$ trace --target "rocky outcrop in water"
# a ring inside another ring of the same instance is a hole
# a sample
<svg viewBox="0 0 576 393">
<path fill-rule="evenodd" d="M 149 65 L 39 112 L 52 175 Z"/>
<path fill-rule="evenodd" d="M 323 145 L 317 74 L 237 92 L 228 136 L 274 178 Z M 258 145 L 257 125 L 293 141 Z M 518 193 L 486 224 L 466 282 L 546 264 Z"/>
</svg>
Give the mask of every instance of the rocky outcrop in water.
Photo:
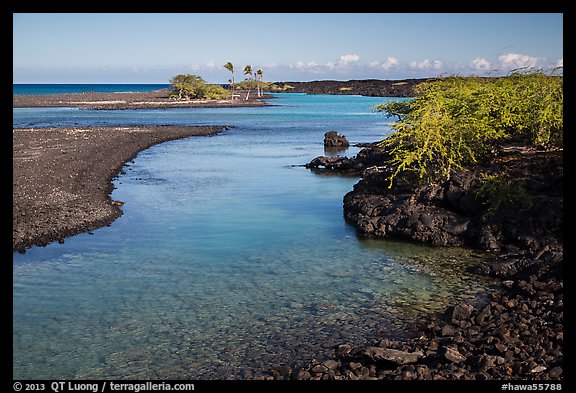
<svg viewBox="0 0 576 393">
<path fill-rule="evenodd" d="M 502 277 L 509 276 L 545 259 L 549 263 L 559 263 L 563 258 L 563 152 L 547 152 L 516 148 L 503 148 L 499 155 L 490 166 L 477 168 L 467 171 L 454 172 L 449 180 L 439 184 L 395 186 L 390 189 L 388 178 L 393 170 L 385 164 L 391 156 L 385 149 L 374 147 L 361 150 L 356 157 L 316 157 L 305 167 L 330 173 L 360 174 L 362 178 L 344 198 L 344 214 L 347 221 L 356 227 L 358 236 L 376 238 L 400 238 L 438 246 L 463 246 L 501 253 L 498 262 L 484 268 L 484 273 Z M 479 188 L 483 181 L 482 173 L 501 173 L 521 185 L 511 202 L 502 201 L 497 209 L 479 195 Z M 522 190 L 522 199 L 517 195 Z"/>
<path fill-rule="evenodd" d="M 562 261 L 563 229 L 563 161 L 562 152 L 541 152 L 530 150 L 503 150 L 492 166 L 466 171 L 454 172 L 449 180 L 439 184 L 396 186 L 390 189 L 388 179 L 392 169 L 384 164 L 391 158 L 385 149 L 373 147 L 361 150 L 355 158 L 318 156 L 307 164 L 307 168 L 332 173 L 360 174 L 362 178 L 344 198 L 344 214 L 347 221 L 356 227 L 359 236 L 374 238 L 399 238 L 439 246 L 462 246 L 514 255 L 515 266 L 501 257 L 500 262 L 484 269 L 495 275 L 508 276 L 546 257 L 550 261 Z M 515 204 L 502 203 L 498 209 L 494 209 L 479 196 L 478 190 L 483 181 L 481 173 L 502 173 L 521 184 L 524 199 L 523 204 L 515 200 Z"/>
<path fill-rule="evenodd" d="M 362 178 L 344 198 L 344 211 L 347 221 L 355 225 L 359 236 L 381 238 L 402 238 L 438 246 L 467 246 L 493 252 L 494 258 L 479 266 L 477 272 L 503 278 L 501 287 L 491 294 L 490 303 L 481 305 L 458 304 L 427 324 L 415 338 L 404 340 L 384 339 L 367 346 L 355 347 L 345 342 L 337 346 L 331 359 L 323 360 L 314 359 L 308 364 L 281 375 L 272 371 L 257 377 L 261 379 L 309 379 L 326 380 L 355 379 L 436 380 L 451 379 L 484 380 L 491 379 L 558 380 L 563 378 L 563 161 L 562 152 L 541 152 L 523 147 L 504 147 L 490 166 L 454 173 L 450 179 L 441 184 L 387 188 L 391 168 L 387 167 L 387 152 L 377 148 L 364 149 L 354 158 L 338 157 L 331 160 L 318 156 L 308 166 L 329 173 L 345 172 L 360 174 Z M 492 208 L 477 192 L 482 179 L 479 173 L 501 173 L 520 182 L 524 199 Z"/>
<path fill-rule="evenodd" d="M 545 152 L 527 151 L 522 153 L 505 151 L 490 168 L 479 168 L 465 172 L 455 172 L 451 178 L 443 183 L 409 187 L 388 188 L 387 179 L 390 173 L 386 167 L 373 167 L 365 170 L 363 179 L 344 198 L 344 213 L 347 220 L 355 226 L 360 236 L 379 238 L 401 238 L 439 246 L 464 246 L 501 253 L 500 258 L 490 266 L 484 265 L 484 273 L 503 277 L 512 275 L 544 260 L 553 264 L 560 263 L 563 258 L 563 161 L 561 152 Z M 495 211 L 478 196 L 478 190 L 482 180 L 480 171 L 504 172 L 511 178 L 521 182 L 526 204 L 503 204 Z"/>
<path fill-rule="evenodd" d="M 351 158 L 343 156 L 336 156 L 332 157 L 322 156 L 317 157 L 305 165 L 306 168 L 311 169 L 325 171 L 329 173 L 345 173 L 353 175 L 360 175 L 370 167 L 376 167 L 389 157 L 388 152 L 383 149 L 375 148 L 368 148 L 360 151 L 355 157 Z"/>
<path fill-rule="evenodd" d="M 324 146 L 328 148 L 344 148 L 349 146 L 349 143 L 345 136 L 341 135 L 340 135 L 335 131 L 329 131 L 324 134 Z"/>
<path fill-rule="evenodd" d="M 561 238 L 562 226 L 562 172 L 561 157 L 544 155 L 530 158 L 532 167 L 541 168 L 540 175 L 524 173 L 524 186 L 531 200 L 531 206 L 525 209 L 517 206 L 507 206 L 495 212 L 490 211 L 477 196 L 477 190 L 481 180 L 477 171 L 454 173 L 450 180 L 443 183 L 421 186 L 415 188 L 403 187 L 388 188 L 388 171 L 376 170 L 368 171 L 365 176 L 343 200 L 346 219 L 356 226 L 360 235 L 371 237 L 399 237 L 440 246 L 469 246 L 480 249 L 496 251 L 543 247 L 543 237 Z M 509 160 L 508 165 L 512 166 L 516 163 Z M 516 169 L 525 171 L 530 168 Z"/>
</svg>

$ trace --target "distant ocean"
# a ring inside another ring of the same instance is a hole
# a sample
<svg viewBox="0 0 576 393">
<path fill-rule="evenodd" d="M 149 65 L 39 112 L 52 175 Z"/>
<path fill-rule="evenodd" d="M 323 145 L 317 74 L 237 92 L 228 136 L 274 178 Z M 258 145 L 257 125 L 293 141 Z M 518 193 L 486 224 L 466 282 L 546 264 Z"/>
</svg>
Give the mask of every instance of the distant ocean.
<svg viewBox="0 0 576 393">
<path fill-rule="evenodd" d="M 49 94 L 72 93 L 95 92 L 142 92 L 151 91 L 168 88 L 170 84 L 13 84 L 13 94 Z"/>
</svg>

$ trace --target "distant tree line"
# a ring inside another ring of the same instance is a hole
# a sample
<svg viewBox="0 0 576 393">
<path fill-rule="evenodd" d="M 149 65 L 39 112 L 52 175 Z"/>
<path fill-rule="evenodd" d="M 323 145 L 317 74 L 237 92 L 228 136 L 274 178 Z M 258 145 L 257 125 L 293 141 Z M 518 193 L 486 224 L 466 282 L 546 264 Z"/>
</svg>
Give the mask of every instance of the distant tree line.
<svg viewBox="0 0 576 393">
<path fill-rule="evenodd" d="M 172 98 L 180 100 L 184 99 L 188 100 L 193 99 L 225 99 L 229 93 L 221 86 L 217 84 L 208 84 L 199 76 L 191 74 L 180 74 L 171 78 L 170 82 L 172 89 L 170 96 Z"/>
<path fill-rule="evenodd" d="M 239 91 L 245 92 L 244 100 L 248 100 L 252 91 L 256 91 L 257 97 L 262 97 L 265 90 L 280 92 L 286 91 L 294 87 L 287 85 L 280 87 L 270 82 L 264 82 L 262 68 L 254 71 L 251 65 L 246 65 L 243 70 L 245 78 L 242 82 L 235 82 L 235 69 L 232 62 L 228 62 L 222 66 L 232 74 L 227 84 L 229 91 L 227 92 L 223 85 L 206 83 L 200 76 L 192 74 L 179 74 L 170 79 L 171 89 L 170 98 L 179 100 L 202 99 L 226 99 L 228 96 L 231 101 L 240 97 Z"/>
<path fill-rule="evenodd" d="M 269 85 L 262 81 L 263 73 L 262 69 L 258 69 L 255 73 L 251 65 L 246 65 L 243 70 L 246 77 L 244 81 L 239 83 L 235 83 L 234 74 L 234 66 L 232 62 L 227 62 L 223 67 L 230 71 L 231 75 L 231 79 L 229 79 L 230 93 L 230 98 L 235 100 L 236 96 L 234 93 L 234 90 L 241 89 L 246 91 L 245 101 L 249 99 L 250 92 L 253 90 L 257 90 L 257 96 L 260 97 L 263 95 L 263 89 Z"/>
</svg>

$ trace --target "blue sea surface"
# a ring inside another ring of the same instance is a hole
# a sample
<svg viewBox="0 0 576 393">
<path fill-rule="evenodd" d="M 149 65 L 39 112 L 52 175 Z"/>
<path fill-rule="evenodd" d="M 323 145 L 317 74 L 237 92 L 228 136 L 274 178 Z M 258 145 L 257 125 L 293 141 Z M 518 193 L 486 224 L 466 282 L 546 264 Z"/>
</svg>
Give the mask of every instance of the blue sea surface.
<svg viewBox="0 0 576 393">
<path fill-rule="evenodd" d="M 414 323 L 456 301 L 481 302 L 493 282 L 468 272 L 482 257 L 470 250 L 434 248 L 403 242 L 359 239 L 343 218 L 342 199 L 359 178 L 316 174 L 300 166 L 324 153 L 323 134 L 331 129 L 347 136 L 352 144 L 382 139 L 389 131 L 390 120 L 371 111 L 371 106 L 389 99 L 377 97 L 275 94 L 270 106 L 254 108 L 187 108 L 155 110 L 96 111 L 74 108 L 14 108 L 14 127 L 88 126 L 93 125 L 124 126 L 146 124 L 199 125 L 230 125 L 234 127 L 213 137 L 195 137 L 162 143 L 144 151 L 124 167 L 125 173 L 116 179 L 112 199 L 124 201 L 124 215 L 107 227 L 66 239 L 66 243 L 32 248 L 25 254 L 13 254 L 13 370 L 15 379 L 212 379 L 238 378 L 282 364 L 291 365 L 330 356 L 336 343 L 365 344 L 379 337 L 408 336 Z M 360 149 L 353 147 L 339 154 L 355 155 Z"/>
<path fill-rule="evenodd" d="M 96 92 L 145 92 L 169 88 L 170 84 L 13 84 L 13 94 L 50 94 L 73 93 Z"/>
</svg>

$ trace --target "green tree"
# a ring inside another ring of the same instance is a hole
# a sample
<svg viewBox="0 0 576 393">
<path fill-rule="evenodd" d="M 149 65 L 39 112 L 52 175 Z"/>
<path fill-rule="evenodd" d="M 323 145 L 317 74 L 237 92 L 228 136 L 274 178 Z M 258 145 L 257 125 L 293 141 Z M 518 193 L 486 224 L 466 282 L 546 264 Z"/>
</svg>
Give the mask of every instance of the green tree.
<svg viewBox="0 0 576 393">
<path fill-rule="evenodd" d="M 233 63 L 229 62 L 227 62 L 223 67 L 227 69 L 227 70 L 231 72 L 231 79 L 229 80 L 230 84 L 230 91 L 231 91 L 230 95 L 232 100 L 234 99 L 234 68 Z"/>
<path fill-rule="evenodd" d="M 219 85 L 214 85 L 208 84 L 199 76 L 191 74 L 180 74 L 170 79 L 172 90 L 170 97 L 180 100 L 184 99 L 188 100 L 193 99 L 224 99 L 227 95 L 227 91 Z"/>
<path fill-rule="evenodd" d="M 195 95 L 195 91 L 201 83 L 205 83 L 201 77 L 196 75 L 190 74 L 179 74 L 171 78 L 170 82 L 175 95 L 176 93 L 177 95 L 176 99 L 180 100 L 184 98 L 188 99 L 192 96 Z"/>
<path fill-rule="evenodd" d="M 373 111 L 378 112 L 386 112 L 390 116 L 396 116 L 399 121 L 403 121 L 402 120 L 410 111 L 410 106 L 411 102 L 410 100 L 402 101 L 393 101 L 391 100 L 384 104 L 375 105 L 373 108 Z"/>
<path fill-rule="evenodd" d="M 452 170 L 462 169 L 481 160 L 487 160 L 503 141 L 516 141 L 541 148 L 555 148 L 563 146 L 563 77 L 556 75 L 548 75 L 541 70 L 535 71 L 512 72 L 508 77 L 490 78 L 452 76 L 421 83 L 415 87 L 416 97 L 405 104 L 391 102 L 376 106 L 375 111 L 385 111 L 398 117 L 399 121 L 390 126 L 396 131 L 378 145 L 390 149 L 394 171 L 389 178 L 391 188 L 396 175 L 415 173 L 421 181 L 436 182 L 450 178 Z"/>
</svg>

